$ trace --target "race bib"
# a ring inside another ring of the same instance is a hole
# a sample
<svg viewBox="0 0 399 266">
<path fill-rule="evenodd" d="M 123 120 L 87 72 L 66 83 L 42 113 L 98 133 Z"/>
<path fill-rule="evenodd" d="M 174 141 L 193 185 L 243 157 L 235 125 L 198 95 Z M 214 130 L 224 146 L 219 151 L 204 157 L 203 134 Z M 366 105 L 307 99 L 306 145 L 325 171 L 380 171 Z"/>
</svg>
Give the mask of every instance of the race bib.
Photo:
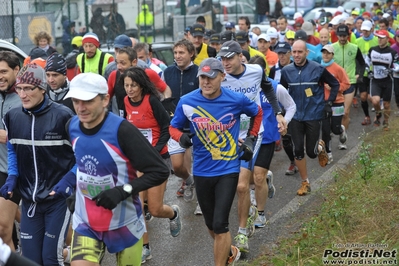
<svg viewBox="0 0 399 266">
<path fill-rule="evenodd" d="M 153 137 L 152 134 L 152 129 L 139 129 L 139 130 L 150 143 L 152 144 Z"/>
<path fill-rule="evenodd" d="M 78 188 L 84 196 L 90 199 L 92 199 L 96 196 L 101 192 L 112 188 L 115 187 L 115 184 L 111 174 L 110 175 L 102 176 L 94 176 L 83 173 L 78 171 L 77 174 L 77 186 Z"/>
<path fill-rule="evenodd" d="M 344 106 L 335 106 L 337 107 L 332 107 L 332 116 L 340 116 L 344 115 Z"/>
<path fill-rule="evenodd" d="M 373 66 L 374 78 L 376 79 L 380 79 L 388 77 L 388 71 L 385 66 L 375 65 Z"/>
<path fill-rule="evenodd" d="M 250 125 L 250 117 L 246 116 L 248 115 L 242 114 L 240 117 L 240 131 L 247 131 L 249 129 Z"/>
</svg>

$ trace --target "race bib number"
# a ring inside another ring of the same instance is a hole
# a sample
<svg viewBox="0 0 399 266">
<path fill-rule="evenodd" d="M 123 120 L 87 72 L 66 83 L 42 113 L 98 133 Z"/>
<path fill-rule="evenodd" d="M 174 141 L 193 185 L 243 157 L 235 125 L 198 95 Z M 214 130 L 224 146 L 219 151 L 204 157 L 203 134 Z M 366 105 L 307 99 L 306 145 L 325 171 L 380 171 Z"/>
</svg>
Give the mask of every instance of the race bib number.
<svg viewBox="0 0 399 266">
<path fill-rule="evenodd" d="M 385 66 L 375 65 L 373 66 L 374 78 L 379 79 L 385 78 L 388 77 L 388 71 Z"/>
<path fill-rule="evenodd" d="M 139 129 L 139 130 L 150 143 L 152 144 L 153 137 L 152 134 L 152 129 Z"/>
<path fill-rule="evenodd" d="M 313 95 L 311 88 L 307 88 L 306 90 L 305 88 L 305 93 L 307 97 L 312 97 Z"/>
<path fill-rule="evenodd" d="M 240 131 L 247 131 L 249 129 L 250 123 L 250 117 L 249 117 L 245 115 L 241 115 L 240 118 Z"/>
<path fill-rule="evenodd" d="M 332 116 L 340 116 L 344 115 L 344 106 L 335 106 L 337 107 L 332 107 Z"/>
<path fill-rule="evenodd" d="M 77 186 L 85 197 L 92 199 L 96 196 L 101 192 L 112 188 L 115 187 L 114 181 L 111 174 L 110 175 L 102 176 L 94 176 L 83 173 L 78 171 L 77 176 Z"/>
</svg>

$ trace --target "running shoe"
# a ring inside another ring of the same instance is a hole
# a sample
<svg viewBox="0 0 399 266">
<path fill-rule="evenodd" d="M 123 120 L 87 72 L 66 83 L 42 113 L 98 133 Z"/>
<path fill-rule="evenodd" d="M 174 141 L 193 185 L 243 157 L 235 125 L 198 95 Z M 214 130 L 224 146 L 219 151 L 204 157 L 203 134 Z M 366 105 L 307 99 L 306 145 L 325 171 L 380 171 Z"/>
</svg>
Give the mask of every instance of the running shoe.
<svg viewBox="0 0 399 266">
<path fill-rule="evenodd" d="M 310 184 L 306 181 L 302 181 L 301 187 L 297 192 L 298 195 L 301 196 L 307 195 L 307 194 L 311 192 Z"/>
<path fill-rule="evenodd" d="M 383 121 L 383 130 L 385 131 L 389 131 L 389 123 L 387 121 Z"/>
<path fill-rule="evenodd" d="M 250 206 L 249 217 L 248 216 L 246 227 L 247 231 L 247 235 L 249 238 L 253 236 L 255 232 L 255 227 L 254 223 L 258 216 L 258 211 L 256 207 L 254 206 Z"/>
<path fill-rule="evenodd" d="M 202 211 L 200 206 L 197 202 L 197 206 L 194 212 L 195 215 L 202 215 Z"/>
<path fill-rule="evenodd" d="M 371 120 L 370 117 L 366 116 L 361 124 L 364 125 L 370 125 L 371 124 Z"/>
<path fill-rule="evenodd" d="M 151 214 L 148 209 L 148 205 L 146 201 L 144 204 L 144 213 L 146 222 L 148 222 L 148 223 L 152 221 L 153 220 L 153 216 Z"/>
<path fill-rule="evenodd" d="M 331 164 L 333 161 L 333 157 L 331 152 L 329 153 L 327 153 L 328 159 L 328 163 L 326 164 Z"/>
<path fill-rule="evenodd" d="M 358 103 L 357 97 L 354 97 L 352 101 L 352 106 L 355 108 L 357 108 L 359 104 Z"/>
<path fill-rule="evenodd" d="M 232 245 L 231 247 L 231 251 L 232 255 L 228 257 L 228 259 L 226 263 L 227 266 L 234 266 L 235 262 L 238 261 L 241 255 L 241 253 L 238 247 Z"/>
<path fill-rule="evenodd" d="M 234 238 L 236 245 L 235 245 L 239 250 L 241 252 L 245 252 L 245 253 L 249 252 L 248 237 L 245 235 L 240 233 Z"/>
<path fill-rule="evenodd" d="M 273 175 L 272 171 L 269 170 L 267 174 L 266 180 L 268 185 L 268 196 L 269 198 L 273 198 L 275 194 L 275 190 L 276 191 L 274 184 L 273 186 Z"/>
<path fill-rule="evenodd" d="M 296 163 L 291 163 L 288 169 L 286 170 L 285 175 L 293 175 L 298 172 L 298 169 L 296 165 L 294 164 Z"/>
<path fill-rule="evenodd" d="M 180 216 L 180 210 L 178 206 L 176 205 L 171 205 L 172 209 L 177 213 L 177 215 L 174 220 L 170 220 L 170 232 L 173 237 L 177 237 L 180 233 L 182 225 L 181 223 Z"/>
<path fill-rule="evenodd" d="M 189 202 L 193 200 L 195 195 L 195 191 L 194 193 L 195 187 L 194 183 L 190 184 L 192 185 L 187 185 L 187 183 L 184 191 L 184 195 L 183 197 L 186 202 Z"/>
<path fill-rule="evenodd" d="M 282 150 L 282 145 L 281 140 L 277 140 L 275 143 L 275 151 L 277 152 Z"/>
<path fill-rule="evenodd" d="M 146 248 L 148 247 L 143 246 L 142 253 L 142 259 L 141 263 L 144 263 L 148 260 L 152 259 L 151 250 L 151 248 Z"/>
<path fill-rule="evenodd" d="M 176 193 L 177 197 L 183 197 L 184 195 L 184 193 L 186 185 L 185 181 L 183 181 L 181 185 L 181 186 Z"/>
<path fill-rule="evenodd" d="M 257 219 L 255 220 L 254 224 L 256 228 L 261 228 L 265 227 L 266 223 L 266 219 L 265 215 L 258 215 Z"/>
<path fill-rule="evenodd" d="M 341 125 L 342 132 L 339 137 L 339 141 L 343 144 L 346 142 L 347 138 L 347 134 L 345 128 L 345 126 L 343 125 Z"/>
<path fill-rule="evenodd" d="M 250 189 L 250 197 L 251 205 L 253 206 L 257 206 L 257 204 L 255 194 L 255 189 Z"/>
<path fill-rule="evenodd" d="M 341 150 L 347 150 L 347 145 L 344 143 L 342 143 L 338 145 L 338 149 Z"/>
<path fill-rule="evenodd" d="M 325 145 L 323 140 L 319 140 L 319 145 L 318 143 L 319 148 L 319 152 L 318 157 L 320 166 L 325 167 L 327 165 L 328 161 L 328 157 L 325 149 Z"/>
</svg>

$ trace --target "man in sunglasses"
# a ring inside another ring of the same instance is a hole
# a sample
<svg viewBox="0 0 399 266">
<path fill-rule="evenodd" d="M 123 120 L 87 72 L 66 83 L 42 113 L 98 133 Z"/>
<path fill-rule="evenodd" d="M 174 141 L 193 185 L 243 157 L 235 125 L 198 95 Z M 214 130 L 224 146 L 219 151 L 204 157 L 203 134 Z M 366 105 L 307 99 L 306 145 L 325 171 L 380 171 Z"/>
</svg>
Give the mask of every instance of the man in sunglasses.
<svg viewBox="0 0 399 266">
<path fill-rule="evenodd" d="M 23 255 L 40 265 L 59 265 L 63 260 L 62 248 L 70 216 L 65 199 L 72 193 L 72 189 L 68 189 L 54 196 L 49 195 L 54 187 L 75 164 L 75 157 L 65 127 L 68 120 L 73 116 L 73 112 L 67 107 L 51 101 L 46 94 L 47 85 L 46 80 L 46 74 L 43 68 L 35 64 L 28 64 L 20 70 L 16 78 L 15 89 L 22 103 L 22 108 L 15 108 L 7 112 L 4 118 L 4 122 L 7 133 L 8 161 L 8 176 L 5 183 L 0 189 L 1 196 L 12 201 L 15 192 L 20 192 L 22 200 L 20 231 L 22 246 L 30 248 L 24 248 Z"/>
</svg>

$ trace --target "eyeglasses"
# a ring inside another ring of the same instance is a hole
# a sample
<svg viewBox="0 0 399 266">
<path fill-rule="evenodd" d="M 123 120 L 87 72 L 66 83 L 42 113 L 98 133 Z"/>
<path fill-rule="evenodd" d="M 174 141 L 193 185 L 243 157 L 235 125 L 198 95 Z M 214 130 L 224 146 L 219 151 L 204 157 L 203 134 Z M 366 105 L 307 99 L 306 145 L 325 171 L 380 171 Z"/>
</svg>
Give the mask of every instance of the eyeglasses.
<svg viewBox="0 0 399 266">
<path fill-rule="evenodd" d="M 17 87 L 15 89 L 17 93 L 20 93 L 22 90 L 24 93 L 28 93 L 33 91 L 37 88 L 39 87 L 35 86 L 33 87 L 23 87 L 25 88 Z"/>
</svg>

